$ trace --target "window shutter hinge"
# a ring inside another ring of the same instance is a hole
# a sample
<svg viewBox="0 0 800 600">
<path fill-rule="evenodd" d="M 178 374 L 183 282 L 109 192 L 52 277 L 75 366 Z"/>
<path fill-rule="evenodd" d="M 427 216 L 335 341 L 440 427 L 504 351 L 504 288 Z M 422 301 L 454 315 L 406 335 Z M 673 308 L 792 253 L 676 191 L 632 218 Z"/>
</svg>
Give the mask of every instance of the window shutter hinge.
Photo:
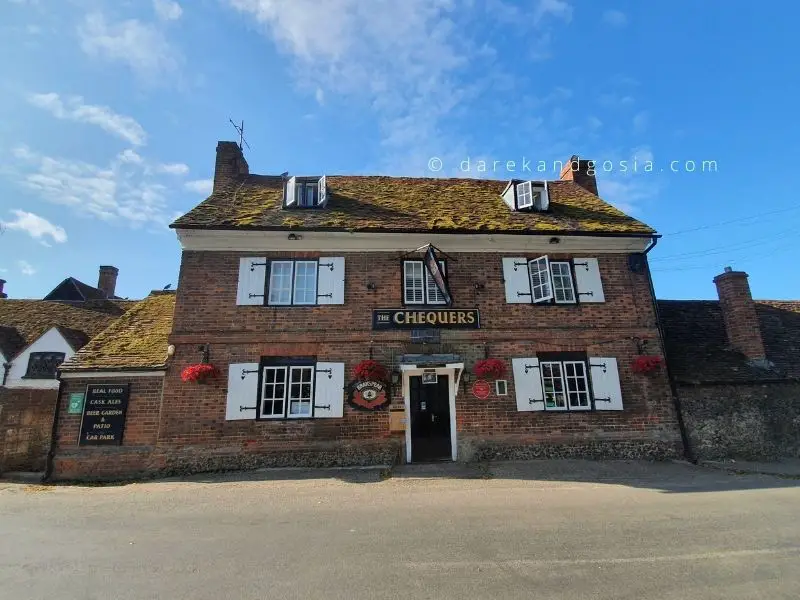
<svg viewBox="0 0 800 600">
<path fill-rule="evenodd" d="M 599 364 L 595 363 L 595 364 L 590 363 L 590 367 L 593 367 L 602 368 L 604 374 L 605 373 L 607 372 L 607 364 L 604 362 Z"/>
<path fill-rule="evenodd" d="M 587 262 L 574 262 L 573 265 L 577 267 L 578 266 L 583 266 L 588 272 L 589 268 L 589 263 Z"/>
<path fill-rule="evenodd" d="M 322 409 L 330 411 L 331 410 L 331 406 L 330 404 L 328 405 L 314 405 L 314 408 L 317 409 Z"/>
<path fill-rule="evenodd" d="M 256 294 L 250 293 L 248 294 L 249 298 L 261 297 L 262 298 L 266 296 L 263 294 Z"/>
<path fill-rule="evenodd" d="M 525 266 L 527 269 L 528 262 L 519 262 L 515 261 L 514 264 L 514 270 L 517 271 L 517 267 L 520 266 Z"/>
<path fill-rule="evenodd" d="M 612 401 L 613 400 L 609 397 L 605 398 L 594 398 L 595 402 L 604 402 L 611 403 Z"/>
<path fill-rule="evenodd" d="M 258 370 L 247 370 L 243 369 L 242 371 L 241 378 L 243 380 L 246 378 L 247 374 L 256 373 L 258 373 Z"/>
<path fill-rule="evenodd" d="M 248 407 L 240 405 L 240 412 L 243 412 L 247 410 L 257 410 L 257 406 Z"/>
<path fill-rule="evenodd" d="M 317 298 L 321 298 L 324 297 L 328 298 L 332 298 L 332 293 L 329 293 L 325 294 L 317 294 Z"/>
<path fill-rule="evenodd" d="M 532 296 L 532 293 L 528 292 L 529 293 L 519 292 L 518 290 L 517 295 L 518 297 L 525 296 Z"/>
<path fill-rule="evenodd" d="M 319 263 L 319 265 L 317 266 L 321 267 L 319 268 L 326 267 L 330 269 L 330 271 L 334 271 L 334 263 L 330 262 L 332 263 Z"/>
<path fill-rule="evenodd" d="M 578 296 L 592 296 L 594 295 L 592 291 L 588 292 L 578 292 Z"/>
<path fill-rule="evenodd" d="M 315 369 L 315 373 L 327 373 L 330 380 L 331 378 L 332 380 L 332 369 L 328 368 L 330 369 Z"/>
<path fill-rule="evenodd" d="M 250 266 L 250 271 L 252 272 L 254 271 L 256 266 L 267 266 L 268 264 L 268 262 L 265 262 L 261 263 L 251 263 Z"/>
<path fill-rule="evenodd" d="M 544 403 L 544 400 L 535 400 L 531 398 L 529 398 L 529 404 L 534 405 L 532 404 Z"/>
<path fill-rule="evenodd" d="M 528 373 L 530 369 L 538 369 L 541 367 L 538 365 L 530 365 L 526 364 L 525 367 L 525 374 L 527 374 Z"/>
</svg>

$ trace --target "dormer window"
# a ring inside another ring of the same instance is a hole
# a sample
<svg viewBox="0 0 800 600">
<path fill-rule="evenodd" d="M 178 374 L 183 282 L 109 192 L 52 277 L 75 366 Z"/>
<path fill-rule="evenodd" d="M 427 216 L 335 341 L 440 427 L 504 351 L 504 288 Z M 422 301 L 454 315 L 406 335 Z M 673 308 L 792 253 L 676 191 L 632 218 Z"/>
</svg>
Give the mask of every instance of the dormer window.
<svg viewBox="0 0 800 600">
<path fill-rule="evenodd" d="M 517 183 L 514 187 L 514 209 L 521 210 L 546 211 L 549 206 L 549 196 L 547 182 L 524 181 Z M 511 206 L 510 191 L 507 203 Z"/>
<path fill-rule="evenodd" d="M 324 207 L 327 203 L 326 176 L 318 177 L 300 177 L 294 176 L 289 178 L 285 186 L 284 203 L 285 207 L 290 208 L 300 208 L 304 209 Z"/>
</svg>

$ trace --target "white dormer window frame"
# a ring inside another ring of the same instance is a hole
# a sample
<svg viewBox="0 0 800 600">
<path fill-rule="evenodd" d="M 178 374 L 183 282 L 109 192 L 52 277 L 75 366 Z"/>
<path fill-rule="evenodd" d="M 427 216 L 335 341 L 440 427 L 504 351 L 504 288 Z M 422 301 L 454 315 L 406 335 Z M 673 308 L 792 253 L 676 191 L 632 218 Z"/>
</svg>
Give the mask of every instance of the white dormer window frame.
<svg viewBox="0 0 800 600">
<path fill-rule="evenodd" d="M 516 197 L 516 206 L 517 210 L 530 209 L 537 211 L 544 211 L 548 209 L 549 205 L 549 191 L 546 181 L 541 183 L 530 181 L 519 182 L 515 187 Z"/>
<path fill-rule="evenodd" d="M 288 208 L 308 209 L 321 208 L 325 206 L 327 202 L 326 176 L 317 177 L 313 176 L 307 177 L 292 176 L 288 181 L 285 190 L 284 200 L 284 205 Z"/>
</svg>

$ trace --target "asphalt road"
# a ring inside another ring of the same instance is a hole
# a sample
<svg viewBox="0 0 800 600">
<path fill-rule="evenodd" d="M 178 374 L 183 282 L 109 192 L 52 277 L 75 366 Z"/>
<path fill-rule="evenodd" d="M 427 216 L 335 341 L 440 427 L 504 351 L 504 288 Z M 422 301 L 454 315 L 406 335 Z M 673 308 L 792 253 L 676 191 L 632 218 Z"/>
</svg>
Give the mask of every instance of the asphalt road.
<svg viewBox="0 0 800 600">
<path fill-rule="evenodd" d="M 478 598 L 597 599 L 800 599 L 800 481 L 761 475 L 739 475 L 676 464 L 558 462 L 495 465 L 489 469 L 433 468 L 411 469 L 381 481 L 376 471 L 277 472 L 102 487 L 50 487 L 0 483 L 0 599 L 167 599 L 314 598 L 359 600 L 391 598 L 474 599 Z"/>
</svg>

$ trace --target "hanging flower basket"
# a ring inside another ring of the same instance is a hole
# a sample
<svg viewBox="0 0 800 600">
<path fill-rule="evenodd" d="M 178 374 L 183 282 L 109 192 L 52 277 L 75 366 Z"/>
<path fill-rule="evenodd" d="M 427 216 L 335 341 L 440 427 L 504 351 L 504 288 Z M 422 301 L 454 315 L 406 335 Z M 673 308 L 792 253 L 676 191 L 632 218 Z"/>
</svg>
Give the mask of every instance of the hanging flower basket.
<svg viewBox="0 0 800 600">
<path fill-rule="evenodd" d="M 363 360 L 354 367 L 353 374 L 356 380 L 361 381 L 375 381 L 384 382 L 388 381 L 388 373 L 386 368 L 381 364 L 374 360 Z"/>
<path fill-rule="evenodd" d="M 484 359 L 476 362 L 473 369 L 474 374 L 479 378 L 496 379 L 501 379 L 506 372 L 506 365 L 504 361 L 497 359 Z"/>
<path fill-rule="evenodd" d="M 218 369 L 212 364 L 202 363 L 188 366 L 182 371 L 181 378 L 184 382 L 194 381 L 198 383 L 205 383 L 208 379 L 217 377 L 219 373 Z"/>
<path fill-rule="evenodd" d="M 637 356 L 632 363 L 632 370 L 636 373 L 648 374 L 658 370 L 663 363 L 663 358 L 659 356 Z"/>
</svg>

